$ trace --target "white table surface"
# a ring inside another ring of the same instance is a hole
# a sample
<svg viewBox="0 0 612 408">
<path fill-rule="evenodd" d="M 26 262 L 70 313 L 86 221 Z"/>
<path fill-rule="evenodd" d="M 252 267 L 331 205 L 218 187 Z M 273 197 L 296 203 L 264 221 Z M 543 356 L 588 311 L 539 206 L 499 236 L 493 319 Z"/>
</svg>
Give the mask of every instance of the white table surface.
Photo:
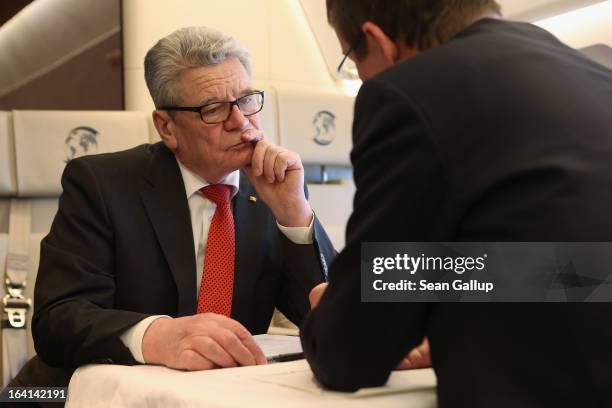
<svg viewBox="0 0 612 408">
<path fill-rule="evenodd" d="M 292 362 L 206 371 L 186 372 L 155 366 L 90 365 L 79 368 L 72 377 L 69 387 L 69 395 L 66 407 L 195 407 L 296 407 L 372 408 L 399 407 L 436 407 L 435 376 L 432 369 L 399 371 L 392 372 L 391 379 L 403 383 L 416 384 L 415 390 L 357 398 L 353 395 L 313 389 L 309 391 L 273 383 L 279 379 L 304 377 L 311 381 L 310 369 L 305 359 Z"/>
</svg>

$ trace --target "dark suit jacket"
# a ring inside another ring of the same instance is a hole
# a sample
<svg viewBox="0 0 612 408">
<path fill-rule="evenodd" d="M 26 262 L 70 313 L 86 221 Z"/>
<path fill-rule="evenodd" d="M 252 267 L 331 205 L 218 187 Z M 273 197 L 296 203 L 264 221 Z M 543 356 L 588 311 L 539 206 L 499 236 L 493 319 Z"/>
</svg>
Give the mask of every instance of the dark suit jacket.
<svg viewBox="0 0 612 408">
<path fill-rule="evenodd" d="M 612 241 L 612 73 L 533 25 L 486 19 L 468 28 L 447 43 L 397 65 L 364 83 L 356 102 L 352 159 L 357 190 L 353 213 L 347 228 L 347 245 L 330 269 L 330 285 L 319 305 L 302 324 L 303 347 L 317 378 L 331 388 L 346 390 L 383 384 L 397 362 L 427 335 L 430 341 L 434 366 L 438 379 L 438 398 L 440 407 L 473 407 L 612 406 L 612 304 L 474 304 L 360 303 L 360 242 L 475 241 Z"/>
<path fill-rule="evenodd" d="M 124 152 L 84 157 L 72 161 L 67 165 L 62 180 L 63 192 L 50 233 L 42 242 L 40 263 L 35 292 L 35 308 L 32 327 L 35 346 L 39 356 L 51 366 L 74 367 L 92 362 L 135 364 L 134 358 L 119 338 L 123 331 L 149 315 L 188 316 L 196 313 L 196 266 L 192 229 L 184 185 L 174 155 L 161 143 L 140 146 Z M 239 321 L 253 334 L 266 333 L 275 306 L 298 325 L 309 309 L 308 296 L 310 288 L 324 280 L 323 258 L 330 262 L 335 253 L 321 225 L 315 220 L 314 245 L 295 245 L 281 233 L 271 212 L 262 199 L 252 203 L 248 196 L 256 194 L 247 177 L 241 174 L 239 190 L 233 200 L 236 242 L 235 277 L 231 317 Z"/>
</svg>

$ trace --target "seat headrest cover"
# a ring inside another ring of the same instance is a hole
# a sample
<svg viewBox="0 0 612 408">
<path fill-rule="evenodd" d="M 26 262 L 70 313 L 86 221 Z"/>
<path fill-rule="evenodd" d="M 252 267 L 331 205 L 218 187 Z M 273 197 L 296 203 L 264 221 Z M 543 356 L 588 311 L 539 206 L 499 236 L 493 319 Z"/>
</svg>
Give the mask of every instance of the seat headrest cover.
<svg viewBox="0 0 612 408">
<path fill-rule="evenodd" d="M 282 91 L 277 88 L 278 98 L 279 126 L 279 137 L 281 145 L 300 154 L 303 162 L 309 164 L 350 165 L 351 135 L 353 114 L 354 98 L 348 96 L 299 91 Z"/>
<path fill-rule="evenodd" d="M 36 197 L 48 197 L 59 196 L 61 189 L 60 178 L 66 163 L 71 159 L 86 155 L 119 151 L 149 142 L 148 126 L 145 113 L 120 111 L 13 111 L 17 177 L 17 190 L 19 196 Z"/>
</svg>

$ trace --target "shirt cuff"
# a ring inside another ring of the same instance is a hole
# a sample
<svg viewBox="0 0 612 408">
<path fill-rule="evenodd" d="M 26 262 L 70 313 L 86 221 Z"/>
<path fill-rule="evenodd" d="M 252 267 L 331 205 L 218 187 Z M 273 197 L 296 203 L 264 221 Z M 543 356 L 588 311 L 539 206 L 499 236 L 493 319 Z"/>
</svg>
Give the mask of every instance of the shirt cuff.
<svg viewBox="0 0 612 408">
<path fill-rule="evenodd" d="M 142 341 L 145 333 L 151 323 L 159 318 L 171 318 L 170 316 L 160 315 L 155 315 L 146 318 L 126 330 L 120 337 L 121 340 L 130 351 L 134 359 L 139 363 L 146 364 L 142 352 Z"/>
<path fill-rule="evenodd" d="M 313 227 L 315 215 L 313 213 L 311 221 L 309 227 L 287 227 L 283 226 L 277 222 L 277 225 L 280 231 L 291 241 L 296 244 L 313 244 Z"/>
</svg>

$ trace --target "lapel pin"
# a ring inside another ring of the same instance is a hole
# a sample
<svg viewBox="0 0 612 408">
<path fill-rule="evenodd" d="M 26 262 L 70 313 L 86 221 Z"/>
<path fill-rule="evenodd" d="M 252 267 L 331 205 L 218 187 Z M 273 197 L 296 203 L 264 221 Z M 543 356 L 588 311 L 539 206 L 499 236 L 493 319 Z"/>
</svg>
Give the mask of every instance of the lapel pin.
<svg viewBox="0 0 612 408">
<path fill-rule="evenodd" d="M 249 201 L 253 203 L 257 202 L 257 197 L 252 195 L 250 196 L 249 197 Z"/>
</svg>

